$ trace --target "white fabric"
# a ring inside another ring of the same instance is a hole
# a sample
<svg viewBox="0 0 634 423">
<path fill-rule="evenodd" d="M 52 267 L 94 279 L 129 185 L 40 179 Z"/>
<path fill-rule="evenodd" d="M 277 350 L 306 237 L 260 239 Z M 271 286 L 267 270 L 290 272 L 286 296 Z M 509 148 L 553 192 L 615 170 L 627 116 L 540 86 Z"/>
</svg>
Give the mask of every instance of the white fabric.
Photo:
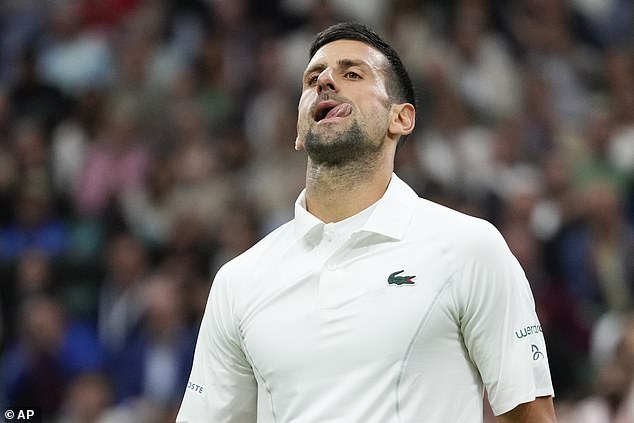
<svg viewBox="0 0 634 423">
<path fill-rule="evenodd" d="M 421 199 L 394 174 L 387 190 L 360 228 L 339 246 L 326 226 L 296 202 L 295 219 L 279 228 L 242 255 L 228 263 L 217 273 L 201 326 L 192 372 L 177 422 L 252 423 L 444 423 L 448 422 L 481 423 L 483 386 L 487 389 L 496 416 L 536 397 L 553 394 L 545 347 L 530 288 L 520 267 L 499 234 L 490 224 Z M 401 270 L 414 284 L 388 284 L 389 275 Z"/>
</svg>

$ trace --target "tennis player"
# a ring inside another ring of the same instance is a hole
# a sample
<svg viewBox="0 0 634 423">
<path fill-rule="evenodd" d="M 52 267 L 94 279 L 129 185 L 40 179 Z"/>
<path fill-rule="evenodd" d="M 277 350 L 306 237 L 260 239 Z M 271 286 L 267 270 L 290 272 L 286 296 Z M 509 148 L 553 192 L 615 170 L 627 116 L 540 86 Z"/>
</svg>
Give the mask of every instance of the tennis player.
<svg viewBox="0 0 634 423">
<path fill-rule="evenodd" d="M 200 330 L 192 372 L 176 422 L 203 423 L 480 423 L 483 419 L 483 396 L 485 388 L 498 422 L 555 423 L 552 386 L 545 343 L 528 281 L 500 234 L 491 224 L 422 199 L 392 172 L 397 144 L 414 130 L 416 110 L 413 86 L 396 52 L 376 34 L 362 25 L 345 23 L 332 26 L 317 35 L 311 47 L 300 100 L 295 149 L 308 152 L 306 187 L 295 203 L 295 219 L 277 229 L 245 253 L 226 264 L 216 275 Z"/>
</svg>

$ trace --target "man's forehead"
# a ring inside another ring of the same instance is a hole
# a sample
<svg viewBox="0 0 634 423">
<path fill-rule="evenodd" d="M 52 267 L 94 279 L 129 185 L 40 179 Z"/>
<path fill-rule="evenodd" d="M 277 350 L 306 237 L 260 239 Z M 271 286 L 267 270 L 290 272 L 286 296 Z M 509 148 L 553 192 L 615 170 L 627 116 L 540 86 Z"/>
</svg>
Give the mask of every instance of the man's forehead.
<svg viewBox="0 0 634 423">
<path fill-rule="evenodd" d="M 387 59 L 380 51 L 373 47 L 360 41 L 343 39 L 345 40 L 337 40 L 324 45 L 316 51 L 314 55 L 311 59 L 306 68 L 308 69 L 316 65 L 321 64 L 328 66 L 333 66 L 338 62 L 342 60 L 349 60 L 361 62 L 374 69 L 381 70 L 387 65 Z"/>
</svg>

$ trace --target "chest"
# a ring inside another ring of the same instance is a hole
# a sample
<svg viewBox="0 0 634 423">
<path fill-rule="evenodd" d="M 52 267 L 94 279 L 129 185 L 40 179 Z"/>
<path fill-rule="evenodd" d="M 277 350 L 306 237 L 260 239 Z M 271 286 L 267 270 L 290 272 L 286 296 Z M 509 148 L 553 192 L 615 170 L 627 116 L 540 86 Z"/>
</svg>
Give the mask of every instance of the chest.
<svg viewBox="0 0 634 423">
<path fill-rule="evenodd" d="M 256 276 L 256 288 L 241 316 L 241 329 L 245 348 L 254 364 L 266 380 L 315 380 L 355 373 L 356 369 L 384 366 L 386 370 L 402 361 L 411 343 L 432 313 L 444 313 L 446 325 L 455 326 L 454 317 L 445 306 L 437 307 L 438 300 L 446 287 L 450 274 L 444 258 L 430 246 L 415 242 L 402 241 L 377 243 L 357 248 L 316 248 L 304 254 L 292 254 L 286 259 L 291 260 L 286 267 L 283 260 L 272 269 Z"/>
</svg>

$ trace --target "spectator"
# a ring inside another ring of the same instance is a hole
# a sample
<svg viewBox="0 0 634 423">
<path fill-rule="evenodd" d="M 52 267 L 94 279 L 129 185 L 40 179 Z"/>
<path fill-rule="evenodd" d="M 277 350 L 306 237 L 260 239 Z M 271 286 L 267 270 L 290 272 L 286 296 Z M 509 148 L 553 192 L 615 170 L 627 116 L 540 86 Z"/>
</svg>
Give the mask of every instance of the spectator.
<svg viewBox="0 0 634 423">
<path fill-rule="evenodd" d="M 60 423 L 91 423 L 101 421 L 105 418 L 106 413 L 111 402 L 111 388 L 107 379 L 103 374 L 97 373 L 83 373 L 72 379 L 66 392 L 65 400 L 62 406 L 60 415 L 57 421 Z"/>
<path fill-rule="evenodd" d="M 582 226 L 566 235 L 562 243 L 559 253 L 562 260 L 564 274 L 570 291 L 592 320 L 605 311 L 624 311 L 632 306 L 634 284 L 632 262 L 628 257 L 633 257 L 634 239 L 631 228 L 627 227 L 623 215 L 623 208 L 618 196 L 618 192 L 613 185 L 602 181 L 597 181 L 586 189 L 584 197 L 586 225 Z"/>
<path fill-rule="evenodd" d="M 24 52 L 20 62 L 18 78 L 10 94 L 11 109 L 14 120 L 32 120 L 38 123 L 49 133 L 68 113 L 71 105 L 68 97 L 64 95 L 58 87 L 42 80 L 40 75 L 37 54 L 32 46 Z"/>
<path fill-rule="evenodd" d="M 104 98 L 104 94 L 94 90 L 90 90 L 81 93 L 77 98 L 73 113 L 58 125 L 52 135 L 51 146 L 51 165 L 54 185 L 57 192 L 70 200 L 77 187 L 75 186 L 80 180 L 79 176 L 84 164 L 86 154 L 90 141 L 94 139 L 101 120 Z"/>
<path fill-rule="evenodd" d="M 24 301 L 21 308 L 20 317 L 21 326 L 18 340 L 4 353 L 0 364 L 1 368 L 0 386 L 7 405 L 12 408 L 39 408 L 43 418 L 50 418 L 56 415 L 62 403 L 64 391 L 73 375 L 79 372 L 98 370 L 101 365 L 101 353 L 93 333 L 85 326 L 73 324 L 65 319 L 63 310 L 58 302 L 51 298 L 38 296 Z"/>
<path fill-rule="evenodd" d="M 458 96 L 444 80 L 434 90 L 435 107 L 433 120 L 427 131 L 423 132 L 417 139 L 419 161 L 429 178 L 454 195 L 480 198 L 493 183 L 493 162 L 493 141 L 490 133 L 486 128 L 475 123 L 468 109 Z"/>
<path fill-rule="evenodd" d="M 519 78 L 504 41 L 488 30 L 487 13 L 484 2 L 460 1 L 456 7 L 455 15 L 451 24 L 451 35 L 444 46 L 438 46 L 433 65 L 440 66 L 446 74 L 453 88 L 465 102 L 467 106 L 486 122 L 513 116 L 519 110 Z"/>
<path fill-rule="evenodd" d="M 63 222 L 52 215 L 52 203 L 51 194 L 47 188 L 39 186 L 28 186 L 22 188 L 18 195 L 15 206 L 15 222 L 0 229 L 0 261 L 13 261 L 26 251 L 33 249 L 39 249 L 51 257 L 57 258 L 63 254 L 68 245 L 67 227 Z"/>
<path fill-rule="evenodd" d="M 143 290 L 144 312 L 140 330 L 135 338 L 130 338 L 113 358 L 111 371 L 115 387 L 115 394 L 117 401 L 143 400 L 148 401 L 162 409 L 172 407 L 180 401 L 189 373 L 195 342 L 195 334 L 185 327 L 184 305 L 182 291 L 170 275 L 159 273 L 150 277 Z"/>
<path fill-rule="evenodd" d="M 107 254 L 106 274 L 99 293 L 98 320 L 99 340 L 109 353 L 117 353 L 137 330 L 144 308 L 142 297 L 142 287 L 148 271 L 147 266 L 147 256 L 144 246 L 132 234 L 125 232 L 114 234 L 109 242 Z"/>
<path fill-rule="evenodd" d="M 126 190 L 142 185 L 145 180 L 150 158 L 147 148 L 139 139 L 138 129 L 131 110 L 126 109 L 122 104 L 110 109 L 98 138 L 87 154 L 82 170 L 79 174 L 79 179 L 75 184 L 77 188 L 75 195 L 76 206 L 81 213 L 92 215 L 99 215 L 106 212 L 109 207 L 118 208 L 119 202 Z"/>
<path fill-rule="evenodd" d="M 619 341 L 609 360 L 604 363 L 599 367 L 596 382 L 595 393 L 579 403 L 561 423 L 602 423 L 606 422 L 619 423 L 626 423 L 634 420 L 634 327 L 631 314 L 624 317 Z"/>
<path fill-rule="evenodd" d="M 81 2 L 76 0 L 65 0 L 53 3 L 50 12 L 49 31 L 39 56 L 42 73 L 45 80 L 53 84 L 71 95 L 92 86 L 105 87 L 111 77 L 111 59 L 105 37 L 101 33 L 84 31 L 82 27 Z"/>
</svg>

